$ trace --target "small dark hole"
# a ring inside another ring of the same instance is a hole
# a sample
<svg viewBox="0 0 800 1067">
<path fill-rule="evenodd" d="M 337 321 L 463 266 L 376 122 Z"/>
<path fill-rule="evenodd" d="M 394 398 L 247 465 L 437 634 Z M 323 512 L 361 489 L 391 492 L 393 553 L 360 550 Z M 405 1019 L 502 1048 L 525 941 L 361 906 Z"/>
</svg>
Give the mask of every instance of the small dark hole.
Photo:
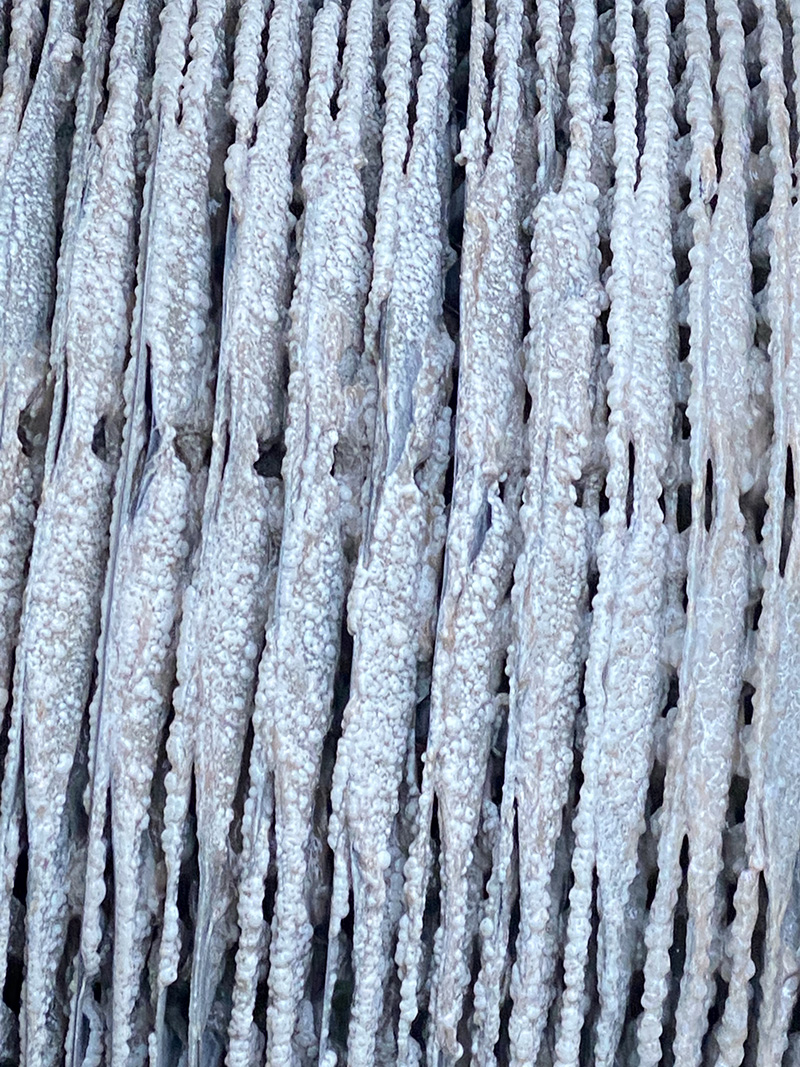
<svg viewBox="0 0 800 1067">
<path fill-rule="evenodd" d="M 523 422 L 527 423 L 531 414 L 532 406 L 532 399 L 530 394 L 526 389 L 523 410 Z"/>
<path fill-rule="evenodd" d="M 599 493 L 599 516 L 605 514 L 609 509 L 609 502 L 606 491 L 605 479 Z"/>
<path fill-rule="evenodd" d="M 670 677 L 666 705 L 664 712 L 664 716 L 673 708 L 677 707 L 679 696 L 679 680 L 677 672 L 673 672 Z"/>
<path fill-rule="evenodd" d="M 679 341 L 679 361 L 684 362 L 688 357 L 690 350 L 690 329 L 688 325 L 680 325 L 678 329 Z M 688 278 L 688 270 L 687 275 Z"/>
<path fill-rule="evenodd" d="M 763 495 L 759 492 L 756 485 L 750 491 L 740 496 L 739 504 L 746 521 L 748 531 L 752 532 L 752 537 L 756 544 L 760 544 L 763 540 L 763 527 L 767 509 Z"/>
<path fill-rule="evenodd" d="M 608 327 L 609 317 L 609 309 L 605 309 L 601 314 L 598 321 L 599 322 L 601 337 L 601 344 L 606 345 L 610 345 L 610 336 Z M 603 242 L 601 242 L 601 253 L 602 251 L 602 246 Z M 609 257 L 610 255 L 610 247 L 609 249 Z"/>
<path fill-rule="evenodd" d="M 729 927 L 734 920 L 736 915 L 735 900 L 735 895 L 737 883 L 732 881 L 726 885 L 726 923 Z"/>
<path fill-rule="evenodd" d="M 612 256 L 610 242 L 610 237 L 601 234 L 598 242 L 601 255 L 601 262 L 600 271 L 601 277 L 612 264 Z M 607 308 L 602 311 L 598 321 L 599 321 L 601 329 L 601 342 L 605 344 L 609 344 L 610 340 L 608 329 L 609 308 Z"/>
<path fill-rule="evenodd" d="M 758 122 L 753 131 L 751 142 L 751 150 L 754 155 L 758 155 L 767 144 L 769 139 L 768 134 L 768 130 L 765 122 Z M 756 84 L 760 81 L 760 76 Z M 751 88 L 755 88 L 754 84 Z"/>
<path fill-rule="evenodd" d="M 93 453 L 100 459 L 105 462 L 107 458 L 106 425 L 106 417 L 104 414 L 96 423 L 94 428 L 91 446 Z"/>
<path fill-rule="evenodd" d="M 265 442 L 259 442 L 259 455 L 253 466 L 256 473 L 263 478 L 280 478 L 285 448 L 283 438 L 281 437 Z"/>
<path fill-rule="evenodd" d="M 684 441 L 690 439 L 691 433 L 691 425 L 687 413 L 686 405 L 679 405 L 678 410 L 680 421 L 680 429 L 681 437 Z"/>
<path fill-rule="evenodd" d="M 231 439 L 230 428 L 229 424 L 226 422 L 224 426 L 224 444 L 222 466 L 221 468 L 223 472 L 227 466 L 230 454 Z"/>
<path fill-rule="evenodd" d="M 755 692 L 755 688 L 751 683 L 745 682 L 742 687 L 741 696 L 742 713 L 744 725 L 751 725 L 753 718 L 753 697 Z"/>
<path fill-rule="evenodd" d="M 455 454 L 451 450 L 451 454 L 447 469 L 445 473 L 445 478 L 443 490 L 443 498 L 445 507 L 449 507 L 451 503 L 452 499 L 454 485 L 455 465 Z"/>
<path fill-rule="evenodd" d="M 599 572 L 596 566 L 589 567 L 587 583 L 588 603 L 591 605 L 597 592 L 599 584 Z"/>
</svg>

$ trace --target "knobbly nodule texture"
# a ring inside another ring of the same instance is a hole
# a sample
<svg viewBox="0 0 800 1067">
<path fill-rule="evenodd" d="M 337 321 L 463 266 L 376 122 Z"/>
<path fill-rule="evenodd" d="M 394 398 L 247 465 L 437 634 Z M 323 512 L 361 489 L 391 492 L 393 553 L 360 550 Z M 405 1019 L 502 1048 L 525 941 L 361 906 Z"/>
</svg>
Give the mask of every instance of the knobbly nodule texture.
<svg viewBox="0 0 800 1067">
<path fill-rule="evenodd" d="M 0 37 L 0 1067 L 783 1067 L 800 1062 L 800 592 L 795 466 L 800 460 L 800 0 L 3 0 Z"/>
</svg>

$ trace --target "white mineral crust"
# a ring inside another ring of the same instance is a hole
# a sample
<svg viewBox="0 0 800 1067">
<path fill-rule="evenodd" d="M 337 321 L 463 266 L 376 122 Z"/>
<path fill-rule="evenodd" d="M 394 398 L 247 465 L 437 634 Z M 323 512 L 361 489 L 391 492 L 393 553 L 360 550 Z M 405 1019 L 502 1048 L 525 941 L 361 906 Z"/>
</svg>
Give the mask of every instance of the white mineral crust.
<svg viewBox="0 0 800 1067">
<path fill-rule="evenodd" d="M 0 1067 L 789 1067 L 800 1064 L 800 576 L 796 499 L 800 434 L 800 0 L 2 0 L 0 34 Z"/>
</svg>

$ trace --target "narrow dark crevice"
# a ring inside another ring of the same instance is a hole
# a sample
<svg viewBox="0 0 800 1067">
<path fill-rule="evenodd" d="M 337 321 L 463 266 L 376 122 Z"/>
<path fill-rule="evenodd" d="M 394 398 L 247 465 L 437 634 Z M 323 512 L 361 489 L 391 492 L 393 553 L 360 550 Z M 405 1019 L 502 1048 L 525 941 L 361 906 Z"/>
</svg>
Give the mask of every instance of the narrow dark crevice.
<svg viewBox="0 0 800 1067">
<path fill-rule="evenodd" d="M 338 43 L 338 52 L 337 61 L 334 68 L 334 83 L 329 102 L 330 116 L 335 121 L 339 113 L 339 93 L 342 87 L 343 81 L 343 73 L 342 69 L 346 43 L 346 27 L 347 19 L 345 15 L 340 21 Z"/>
<path fill-rule="evenodd" d="M 41 17 L 41 31 L 35 35 L 32 46 L 29 73 L 29 87 L 26 102 L 26 106 L 40 67 L 43 51 L 44 41 L 50 13 L 50 0 L 42 0 L 40 9 Z M 8 4 L 9 10 L 12 5 Z"/>
<path fill-rule="evenodd" d="M 666 701 L 661 713 L 662 717 L 666 718 L 671 710 L 678 706 L 679 698 L 679 678 L 677 670 L 672 670 L 670 674 Z"/>
<path fill-rule="evenodd" d="M 742 688 L 740 699 L 740 715 L 742 724 L 748 726 L 752 724 L 754 707 L 753 706 L 753 698 L 755 694 L 755 688 L 750 682 L 744 682 Z"/>
<path fill-rule="evenodd" d="M 342 923 L 339 935 L 340 945 L 338 970 L 331 997 L 331 1007 L 329 1029 L 329 1038 L 332 1048 L 338 1053 L 340 1062 L 346 1062 L 346 1050 L 354 988 L 354 974 L 352 962 L 354 914 L 354 901 L 352 889 L 349 894 L 348 911 Z"/>
<path fill-rule="evenodd" d="M 101 47 L 104 53 L 103 58 L 103 67 L 97 83 L 100 88 L 100 94 L 92 121 L 92 135 L 96 134 L 104 120 L 109 97 L 108 84 L 108 78 L 111 51 L 114 45 L 117 25 L 122 6 L 122 0 L 114 0 L 114 2 L 106 12 L 106 21 L 104 29 L 104 41 Z"/>
<path fill-rule="evenodd" d="M 676 417 L 678 421 L 680 439 L 687 442 L 691 437 L 691 425 L 687 413 L 687 408 L 686 404 L 676 404 Z"/>
<path fill-rule="evenodd" d="M 256 96 L 256 108 L 260 109 L 266 101 L 268 95 L 267 74 L 267 53 L 269 41 L 269 19 L 265 18 L 261 33 L 261 54 L 257 81 Z"/>
<path fill-rule="evenodd" d="M 593 1052 L 595 1031 L 600 1012 L 600 1005 L 597 981 L 598 934 L 599 928 L 598 895 L 598 876 L 596 868 L 592 875 L 591 929 L 588 945 L 588 953 L 584 983 L 584 994 L 588 999 L 588 1007 L 584 1017 L 580 1040 L 580 1063 L 591 1063 Z"/>
<path fill-rule="evenodd" d="M 183 835 L 184 843 L 179 875 L 177 900 L 179 923 L 184 934 L 181 940 L 181 963 L 179 971 L 183 969 L 193 953 L 194 919 L 197 909 L 199 878 L 199 843 L 197 837 L 197 785 L 194 769 L 191 776 L 190 799 Z"/>
<path fill-rule="evenodd" d="M 752 545 L 757 546 L 763 542 L 763 529 L 767 508 L 763 487 L 756 482 L 749 492 L 740 496 L 739 501 L 740 508 L 745 518 L 747 532 Z"/>
<path fill-rule="evenodd" d="M 704 487 L 704 524 L 706 532 L 710 531 L 714 515 L 714 491 L 713 468 L 711 459 L 707 459 Z"/>
<path fill-rule="evenodd" d="M 6 976 L 3 991 L 3 1002 L 17 1016 L 20 1012 L 24 974 L 24 923 L 27 898 L 28 864 L 27 831 L 26 820 L 23 813 L 21 848 L 14 876 L 11 909 L 12 918 L 7 958 Z"/>
<path fill-rule="evenodd" d="M 752 939 L 751 958 L 755 966 L 755 972 L 751 981 L 752 996 L 749 1003 L 747 1033 L 744 1048 L 743 1067 L 756 1067 L 757 1057 L 757 1020 L 762 998 L 761 982 L 764 969 L 766 930 L 766 918 L 768 902 L 768 893 L 763 873 L 759 873 L 759 897 L 758 914 Z"/>
<path fill-rule="evenodd" d="M 462 1015 L 458 1025 L 457 1034 L 458 1041 L 464 1051 L 454 1067 L 471 1067 L 472 1061 L 470 1051 L 472 1024 L 474 1009 L 474 993 L 475 983 L 478 977 L 481 962 L 479 941 L 475 940 L 472 945 L 469 957 L 470 980 L 465 991 L 462 1009 Z"/>
<path fill-rule="evenodd" d="M 191 52 L 192 31 L 198 16 L 198 0 L 191 0 L 191 4 L 187 24 L 187 36 L 184 46 L 184 52 L 182 70 L 182 75 L 186 74 L 192 57 Z M 180 122 L 180 116 L 177 121 Z"/>
<path fill-rule="evenodd" d="M 795 485 L 792 450 L 790 445 L 787 449 L 786 461 L 785 490 L 781 531 L 781 538 L 779 556 L 779 569 L 780 577 L 784 576 L 792 541 L 792 534 L 795 505 Z"/>
<path fill-rule="evenodd" d="M 636 133 L 638 149 L 636 163 L 636 187 L 641 179 L 642 154 L 645 148 L 646 122 L 645 112 L 648 96 L 647 71 L 647 58 L 648 54 L 646 45 L 647 23 L 643 7 L 634 6 L 633 11 L 634 28 L 637 40 L 636 60 L 637 72 L 636 105 Z"/>
<path fill-rule="evenodd" d="M 107 461 L 106 415 L 102 415 L 96 422 L 93 431 L 91 446 L 93 454 L 103 461 Z"/>
<path fill-rule="evenodd" d="M 635 465 L 635 452 L 633 443 L 629 441 L 628 450 L 628 483 L 626 497 L 626 526 L 630 528 L 634 512 Z"/>
<path fill-rule="evenodd" d="M 418 86 L 422 70 L 422 61 L 421 56 L 426 44 L 429 18 L 427 9 L 418 2 L 416 12 L 416 29 L 411 58 L 411 75 L 407 108 L 407 148 L 403 166 L 404 172 L 407 168 L 414 140 L 414 134 L 417 117 Z"/>
<path fill-rule="evenodd" d="M 441 922 L 441 871 L 440 866 L 441 844 L 438 797 L 433 799 L 430 836 L 431 840 L 431 874 L 426 891 L 421 940 L 422 947 L 420 971 L 418 977 L 418 1010 L 410 1031 L 412 1040 L 418 1044 L 424 1061 L 424 1052 L 430 1019 L 429 1003 L 430 983 L 427 972 L 432 956 L 434 939 Z"/>
<path fill-rule="evenodd" d="M 717 1062 L 718 1047 L 716 1041 L 716 1031 L 723 1016 L 726 1002 L 728 996 L 729 986 L 718 971 L 713 977 L 714 989 L 714 994 L 707 1015 L 707 1028 L 701 1043 L 701 1061 L 702 1067 L 713 1067 Z"/>
<path fill-rule="evenodd" d="M 688 913 L 687 896 L 687 874 L 689 862 L 689 850 L 688 839 L 684 838 L 680 854 L 680 862 L 682 873 L 682 879 L 673 921 L 673 938 L 669 952 L 670 962 L 669 991 L 665 1005 L 661 1041 L 663 1067 L 673 1067 L 674 1063 L 673 1047 L 676 1030 L 676 1013 L 686 956 L 686 944 Z"/>
<path fill-rule="evenodd" d="M 678 325 L 679 346 L 679 351 L 678 356 L 679 362 L 685 362 L 689 355 L 690 351 L 690 329 L 688 325 Z M 684 276 L 678 278 L 679 285 L 687 279 L 689 274 L 688 255 L 686 256 L 686 266 Z M 676 256 L 676 268 L 679 257 Z"/>
<path fill-rule="evenodd" d="M 728 793 L 728 803 L 726 819 L 726 824 L 729 828 L 744 822 L 746 804 L 750 780 L 734 773 L 731 778 Z"/>
<path fill-rule="evenodd" d="M 607 494 L 607 486 L 604 478 L 599 492 L 598 505 L 599 515 L 601 516 L 608 512 L 610 506 Z"/>
<path fill-rule="evenodd" d="M 5 3 L 0 14 L 0 80 L 2 80 L 7 66 L 8 52 L 11 37 L 13 4 Z"/>
<path fill-rule="evenodd" d="M 505 783 L 505 767 L 508 738 L 508 706 L 507 702 L 502 705 L 503 710 L 496 726 L 490 751 L 487 772 L 487 793 L 499 812 L 501 808 Z M 504 667 L 499 692 L 509 692 L 509 680 Z"/>
<path fill-rule="evenodd" d="M 521 918 L 521 908 L 518 883 L 518 878 L 514 878 L 514 885 L 507 884 L 505 892 L 514 893 L 509 915 L 509 930 L 506 967 L 503 979 L 504 987 L 501 991 L 501 995 L 499 1036 L 494 1049 L 496 1063 L 505 1067 L 510 1061 L 509 1025 L 513 1004 L 508 988 L 511 973 L 517 957 L 516 947 Z M 515 803 L 513 831 L 513 856 L 519 857 L 518 814 Z"/>
<path fill-rule="evenodd" d="M 156 454 L 160 445 L 161 435 L 156 423 L 153 402 L 152 367 L 152 354 L 150 344 L 145 343 L 145 359 L 142 401 L 141 422 L 145 429 L 145 436 L 135 463 L 130 485 L 129 507 L 131 517 L 138 510 L 147 487 L 146 471 L 149 462 Z"/>
</svg>

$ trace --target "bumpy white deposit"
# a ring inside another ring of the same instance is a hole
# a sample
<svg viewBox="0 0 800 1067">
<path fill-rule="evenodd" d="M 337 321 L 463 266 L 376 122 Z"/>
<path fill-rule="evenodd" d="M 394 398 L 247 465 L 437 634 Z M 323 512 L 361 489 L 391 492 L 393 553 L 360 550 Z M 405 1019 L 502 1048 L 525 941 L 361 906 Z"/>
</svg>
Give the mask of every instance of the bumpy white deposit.
<svg viewBox="0 0 800 1067">
<path fill-rule="evenodd" d="M 800 0 L 1 0 L 0 77 L 0 1067 L 800 1067 L 800 561 L 795 504 L 800 424 Z"/>
</svg>

